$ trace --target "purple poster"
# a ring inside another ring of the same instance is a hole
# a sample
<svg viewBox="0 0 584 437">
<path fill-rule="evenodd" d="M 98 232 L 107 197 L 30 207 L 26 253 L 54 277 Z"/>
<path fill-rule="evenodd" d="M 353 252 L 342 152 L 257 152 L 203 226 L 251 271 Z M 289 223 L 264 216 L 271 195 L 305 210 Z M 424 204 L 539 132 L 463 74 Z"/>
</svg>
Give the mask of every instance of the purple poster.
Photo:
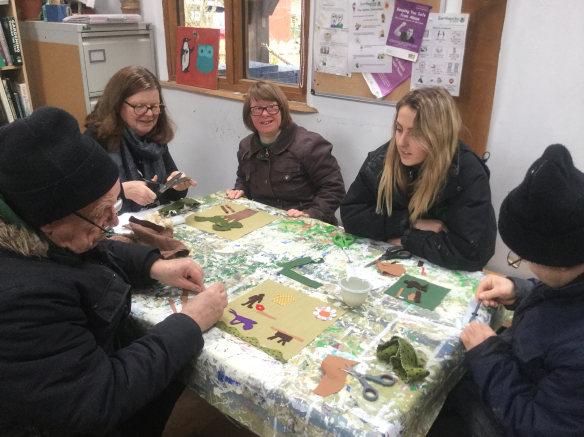
<svg viewBox="0 0 584 437">
<path fill-rule="evenodd" d="M 392 60 L 392 73 L 373 73 L 369 75 L 365 74 L 363 75 L 372 93 L 379 99 L 389 94 L 411 76 L 412 67 L 412 63 L 393 57 Z"/>
<path fill-rule="evenodd" d="M 413 62 L 417 60 L 418 55 L 428 20 L 431 6 L 419 4 L 404 0 L 395 0 L 395 7 L 387 38 L 385 50 L 386 54 Z"/>
</svg>

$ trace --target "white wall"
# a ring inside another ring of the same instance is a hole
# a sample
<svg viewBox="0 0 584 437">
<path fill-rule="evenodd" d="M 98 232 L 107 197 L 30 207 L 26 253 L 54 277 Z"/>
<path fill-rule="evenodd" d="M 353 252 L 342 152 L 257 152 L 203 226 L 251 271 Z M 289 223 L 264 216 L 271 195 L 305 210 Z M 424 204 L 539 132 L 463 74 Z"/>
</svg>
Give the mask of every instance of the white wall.
<svg viewBox="0 0 584 437">
<path fill-rule="evenodd" d="M 553 0 L 508 0 L 488 147 L 491 157 L 489 163 L 494 207 L 497 213 L 506 194 L 522 180 L 529 165 L 540 156 L 547 145 L 558 142 L 566 145 L 572 152 L 576 165 L 584 170 L 584 151 L 580 132 L 584 111 L 584 59 L 581 49 L 584 45 L 584 27 L 580 24 L 584 12 L 584 3 L 580 0 L 565 0 L 561 3 Z M 198 179 L 199 184 L 189 194 L 198 197 L 233 186 L 237 164 L 236 152 L 239 141 L 248 134 L 241 121 L 242 102 L 181 91 L 165 89 L 164 96 L 171 113 L 179 128 L 175 139 L 170 146 L 178 167 Z M 394 108 L 371 104 L 346 101 L 308 95 L 308 104 L 318 109 L 318 114 L 293 114 L 294 121 L 310 130 L 318 132 L 332 143 L 347 186 L 353 181 L 368 151 L 388 140 Z M 161 79 L 167 79 L 165 44 L 161 1 L 141 0 L 143 20 L 156 24 L 158 66 Z M 523 265 L 518 272 L 506 266 L 507 248 L 498 240 L 497 251 L 487 268 L 498 272 L 530 276 Z"/>
</svg>

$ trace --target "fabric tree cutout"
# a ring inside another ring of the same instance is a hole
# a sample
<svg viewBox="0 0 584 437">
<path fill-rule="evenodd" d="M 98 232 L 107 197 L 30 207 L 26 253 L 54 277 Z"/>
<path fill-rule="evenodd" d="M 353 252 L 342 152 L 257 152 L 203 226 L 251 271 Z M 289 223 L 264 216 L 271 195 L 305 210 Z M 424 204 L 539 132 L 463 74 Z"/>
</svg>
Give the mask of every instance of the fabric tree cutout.
<svg viewBox="0 0 584 437">
<path fill-rule="evenodd" d="M 226 215 L 222 217 L 228 221 L 235 222 L 239 222 L 239 221 L 252 216 L 259 212 L 258 211 L 246 208 L 246 209 L 230 215 Z"/>
<path fill-rule="evenodd" d="M 265 295 L 264 294 L 260 294 L 258 295 L 252 296 L 248 299 L 249 300 L 241 305 L 242 306 L 246 306 L 250 309 L 252 309 L 254 304 L 262 302 L 263 299 Z M 256 309 L 260 310 L 259 309 L 258 307 L 262 307 L 261 311 L 263 311 L 263 309 L 266 309 L 261 305 L 256 305 Z"/>
<path fill-rule="evenodd" d="M 291 294 L 278 294 L 272 301 L 282 306 L 286 306 L 290 303 L 294 302 L 294 296 Z"/>
<path fill-rule="evenodd" d="M 230 223 L 226 220 L 219 216 L 210 217 L 206 217 L 196 216 L 194 221 L 201 222 L 205 222 L 205 221 L 214 223 L 212 228 L 217 231 L 228 231 L 234 228 L 241 228 L 244 226 L 238 222 L 234 222 Z"/>
<path fill-rule="evenodd" d="M 393 336 L 389 341 L 381 343 L 378 345 L 376 354 L 379 360 L 389 363 L 401 379 L 407 383 L 422 379 L 429 375 L 429 371 L 425 369 L 426 361 L 417 356 L 413 346 L 409 343 L 407 339 L 401 338 L 397 336 Z"/>
<path fill-rule="evenodd" d="M 385 291 L 385 294 L 429 310 L 433 310 L 439 305 L 450 290 L 450 289 L 425 281 L 409 275 L 405 274 L 397 280 L 398 281 Z M 420 293 L 419 302 L 416 302 L 416 292 Z M 424 290 L 424 294 L 419 292 Z"/>
<path fill-rule="evenodd" d="M 270 325 L 270 329 L 276 330 L 276 334 L 272 336 L 267 338 L 269 340 L 280 339 L 276 342 L 279 343 L 283 346 L 287 343 L 293 339 L 295 339 L 301 342 L 305 341 L 303 339 L 290 334 L 284 332 Z"/>
<path fill-rule="evenodd" d="M 250 319 L 237 314 L 233 309 L 230 309 L 230 312 L 234 314 L 235 318 L 229 323 L 232 325 L 243 324 L 243 329 L 245 330 L 249 330 L 253 328 L 257 323 L 256 321 Z"/>
<path fill-rule="evenodd" d="M 387 276 L 400 276 L 407 272 L 401 264 L 397 263 L 383 263 L 376 259 L 375 263 L 379 270 L 382 275 Z"/>
<path fill-rule="evenodd" d="M 325 374 L 325 375 L 318 385 L 313 391 L 316 394 L 325 397 L 338 392 L 344 387 L 346 383 L 347 373 L 340 369 L 347 369 L 346 365 L 352 367 L 358 363 L 358 362 L 337 356 L 327 355 L 321 364 L 321 367 Z"/>
</svg>

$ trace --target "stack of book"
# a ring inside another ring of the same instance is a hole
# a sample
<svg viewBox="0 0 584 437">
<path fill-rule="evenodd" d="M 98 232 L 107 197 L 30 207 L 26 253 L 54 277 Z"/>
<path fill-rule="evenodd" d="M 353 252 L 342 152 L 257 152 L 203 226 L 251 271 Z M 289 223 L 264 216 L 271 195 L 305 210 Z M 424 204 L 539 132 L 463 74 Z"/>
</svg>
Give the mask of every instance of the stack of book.
<svg viewBox="0 0 584 437">
<path fill-rule="evenodd" d="M 31 112 L 31 105 L 26 84 L 13 82 L 8 78 L 3 78 L 0 87 L 0 126 L 10 123 L 16 119 L 28 116 Z"/>
<path fill-rule="evenodd" d="M 23 65 L 19 38 L 17 32 L 15 19 L 11 16 L 1 17 L 0 20 L 2 27 L 2 31 L 0 31 L 0 56 L 2 59 L 0 62 L 0 66 L 11 65 L 19 66 Z"/>
</svg>

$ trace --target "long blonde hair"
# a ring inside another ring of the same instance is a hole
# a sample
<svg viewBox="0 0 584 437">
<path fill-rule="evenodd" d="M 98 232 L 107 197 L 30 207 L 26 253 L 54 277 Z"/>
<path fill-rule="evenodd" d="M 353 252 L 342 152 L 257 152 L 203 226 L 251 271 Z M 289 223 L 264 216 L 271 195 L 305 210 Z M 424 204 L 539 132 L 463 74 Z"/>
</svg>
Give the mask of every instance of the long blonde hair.
<svg viewBox="0 0 584 437">
<path fill-rule="evenodd" d="M 458 133 L 462 124 L 459 111 L 453 99 L 443 87 L 428 87 L 412 91 L 403 97 L 396 106 L 396 112 L 393 125 L 393 135 L 386 155 L 377 198 L 377 212 L 382 213 L 385 205 L 388 215 L 392 214 L 393 191 L 397 188 L 405 195 L 412 195 L 408 208 L 410 224 L 422 217 L 432 206 L 446 182 L 449 169 L 457 149 L 458 141 Z M 396 144 L 396 129 L 397 119 L 400 109 L 405 106 L 409 107 L 416 112 L 412 133 L 414 137 L 428 154 L 420 167 L 417 179 L 411 184 L 408 174 L 407 167 L 402 164 Z"/>
</svg>

